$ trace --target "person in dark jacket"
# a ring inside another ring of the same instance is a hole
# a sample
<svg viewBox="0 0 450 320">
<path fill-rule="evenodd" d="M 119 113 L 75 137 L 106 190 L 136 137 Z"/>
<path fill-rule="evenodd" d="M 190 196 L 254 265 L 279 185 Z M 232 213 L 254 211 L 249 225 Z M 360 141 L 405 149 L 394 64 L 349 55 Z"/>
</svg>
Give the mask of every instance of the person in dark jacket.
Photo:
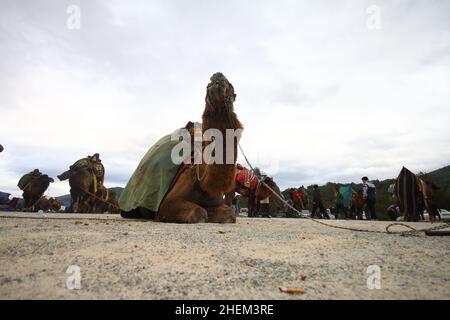
<svg viewBox="0 0 450 320">
<path fill-rule="evenodd" d="M 238 215 L 240 210 L 239 209 L 239 200 L 237 196 L 234 196 L 232 200 L 232 207 L 235 213 L 235 215 Z"/>
<path fill-rule="evenodd" d="M 343 213 L 343 218 L 345 219 L 347 216 L 347 210 L 344 205 L 344 198 L 340 191 L 339 187 L 336 187 L 335 190 L 335 204 L 334 208 L 335 212 L 335 218 L 338 219 L 339 219 L 339 215 L 342 210 Z"/>
<path fill-rule="evenodd" d="M 312 213 L 312 217 L 317 217 L 315 216 L 322 217 L 326 217 L 327 219 L 331 219 L 330 218 L 324 206 L 322 201 L 320 189 L 318 185 L 314 185 L 313 188 L 312 200 L 313 204 Z"/>
<path fill-rule="evenodd" d="M 366 218 L 369 220 L 377 220 L 376 212 L 375 208 L 376 200 L 376 187 L 373 183 L 369 182 L 369 181 L 368 177 L 364 177 L 362 178 L 363 186 L 363 197 L 365 202 L 366 210 Z"/>
</svg>

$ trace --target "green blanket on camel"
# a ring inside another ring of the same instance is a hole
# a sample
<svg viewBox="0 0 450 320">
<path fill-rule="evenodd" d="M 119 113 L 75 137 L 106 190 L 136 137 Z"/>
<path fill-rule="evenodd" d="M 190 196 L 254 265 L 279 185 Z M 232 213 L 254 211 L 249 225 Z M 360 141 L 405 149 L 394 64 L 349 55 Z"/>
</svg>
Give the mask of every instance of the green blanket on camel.
<svg viewBox="0 0 450 320">
<path fill-rule="evenodd" d="M 171 158 L 172 149 L 181 142 L 178 140 L 172 140 L 172 136 L 181 130 L 179 129 L 172 134 L 165 136 L 155 143 L 149 150 L 141 161 L 128 182 L 119 199 L 118 205 L 122 211 L 128 212 L 139 207 L 145 208 L 155 212 L 157 212 L 162 201 L 169 190 L 177 173 L 180 168 L 180 164 L 175 164 Z"/>
</svg>

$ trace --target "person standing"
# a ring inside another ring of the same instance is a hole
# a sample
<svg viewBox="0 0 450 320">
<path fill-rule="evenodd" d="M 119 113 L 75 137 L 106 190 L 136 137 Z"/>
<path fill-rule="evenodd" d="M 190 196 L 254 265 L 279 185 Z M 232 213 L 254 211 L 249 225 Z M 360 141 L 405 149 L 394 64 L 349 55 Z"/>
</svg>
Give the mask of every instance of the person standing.
<svg viewBox="0 0 450 320">
<path fill-rule="evenodd" d="M 362 178 L 363 186 L 363 197 L 366 208 L 366 218 L 369 220 L 377 220 L 376 211 L 375 212 L 376 196 L 376 188 L 374 184 L 368 181 L 370 180 L 366 176 Z"/>
<path fill-rule="evenodd" d="M 339 187 L 336 187 L 335 190 L 335 205 L 334 209 L 335 211 L 335 215 L 336 219 L 339 219 L 339 214 L 341 211 L 342 209 L 344 220 L 347 216 L 347 211 L 344 205 L 344 198 L 340 191 Z"/>
<path fill-rule="evenodd" d="M 433 200 L 429 205 L 429 218 L 431 222 L 435 221 L 437 216 L 440 221 L 441 219 L 441 211 L 437 206 Z"/>
<path fill-rule="evenodd" d="M 232 207 L 234 211 L 236 216 L 239 214 L 239 200 L 237 196 L 234 196 L 232 200 Z"/>
<path fill-rule="evenodd" d="M 260 212 L 262 217 L 266 217 L 269 218 L 271 217 L 270 212 L 270 199 L 268 196 L 266 199 L 260 200 L 260 208 L 261 212 Z"/>
<path fill-rule="evenodd" d="M 312 211 L 312 215 L 310 216 L 315 217 L 317 214 L 320 218 L 325 216 L 329 220 L 329 216 L 324 206 L 322 201 L 320 189 L 318 185 L 314 185 L 313 188 L 312 200 L 313 204 Z"/>
</svg>

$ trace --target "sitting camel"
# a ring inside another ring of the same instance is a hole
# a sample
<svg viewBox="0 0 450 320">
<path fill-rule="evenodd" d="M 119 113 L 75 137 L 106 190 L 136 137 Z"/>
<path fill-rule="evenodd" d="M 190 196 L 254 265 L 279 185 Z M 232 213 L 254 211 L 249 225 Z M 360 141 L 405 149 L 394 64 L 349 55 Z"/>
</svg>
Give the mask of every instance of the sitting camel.
<svg viewBox="0 0 450 320">
<path fill-rule="evenodd" d="M 204 222 L 219 223 L 234 223 L 236 218 L 232 208 L 223 201 L 224 194 L 232 192 L 235 187 L 237 148 L 237 135 L 234 136 L 234 143 L 226 144 L 226 129 L 242 129 L 242 125 L 235 114 L 233 105 L 236 96 L 232 85 L 223 74 L 217 73 L 212 76 L 207 88 L 205 108 L 203 113 L 201 130 L 202 136 L 209 129 L 217 129 L 225 139 L 217 139 L 210 141 L 204 141 L 201 147 L 203 151 L 213 143 L 215 147 L 223 147 L 223 162 L 217 161 L 210 163 L 204 161 L 200 164 L 182 164 L 176 167 L 170 159 L 171 149 L 170 136 L 166 136 L 159 141 L 147 152 L 122 193 L 119 200 L 119 204 L 124 218 L 154 218 L 158 221 L 172 223 L 200 223 Z M 166 188 L 169 183 L 158 184 L 168 178 L 167 169 L 170 173 L 170 187 Z M 148 179 L 149 175 L 153 175 L 159 179 Z M 165 161 L 167 154 L 169 160 Z"/>
<path fill-rule="evenodd" d="M 24 210 L 36 211 L 35 206 L 44 193 L 48 188 L 50 184 L 54 182 L 52 178 L 47 175 L 40 175 L 42 176 L 35 177 L 23 187 Z"/>
<path fill-rule="evenodd" d="M 35 210 L 37 211 L 41 210 L 45 212 L 58 212 L 61 208 L 62 205 L 60 201 L 52 197 L 53 198 L 47 198 L 43 196 L 36 202 L 35 206 Z"/>
</svg>

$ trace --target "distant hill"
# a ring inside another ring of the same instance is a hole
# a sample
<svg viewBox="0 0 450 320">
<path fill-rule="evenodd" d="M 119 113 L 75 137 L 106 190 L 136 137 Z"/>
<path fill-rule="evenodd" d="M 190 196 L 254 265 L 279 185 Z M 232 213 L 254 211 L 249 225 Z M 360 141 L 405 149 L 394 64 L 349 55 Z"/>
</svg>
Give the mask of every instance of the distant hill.
<svg viewBox="0 0 450 320">
<path fill-rule="evenodd" d="M 110 196 L 110 198 L 115 199 L 113 200 L 118 201 L 119 198 L 121 194 L 124 189 L 125 188 L 119 187 L 111 187 L 113 188 L 108 188 Z"/>
<path fill-rule="evenodd" d="M 435 196 L 435 200 L 439 208 L 443 208 L 449 210 L 450 210 L 450 166 L 446 166 L 446 167 L 427 173 L 420 175 L 422 179 L 428 181 L 432 182 L 437 185 L 440 189 L 436 192 Z"/>
<path fill-rule="evenodd" d="M 421 176 L 424 180 L 428 180 L 432 182 L 441 187 L 450 187 L 450 166 L 446 166 L 446 167 L 427 173 L 421 175 Z"/>
</svg>

